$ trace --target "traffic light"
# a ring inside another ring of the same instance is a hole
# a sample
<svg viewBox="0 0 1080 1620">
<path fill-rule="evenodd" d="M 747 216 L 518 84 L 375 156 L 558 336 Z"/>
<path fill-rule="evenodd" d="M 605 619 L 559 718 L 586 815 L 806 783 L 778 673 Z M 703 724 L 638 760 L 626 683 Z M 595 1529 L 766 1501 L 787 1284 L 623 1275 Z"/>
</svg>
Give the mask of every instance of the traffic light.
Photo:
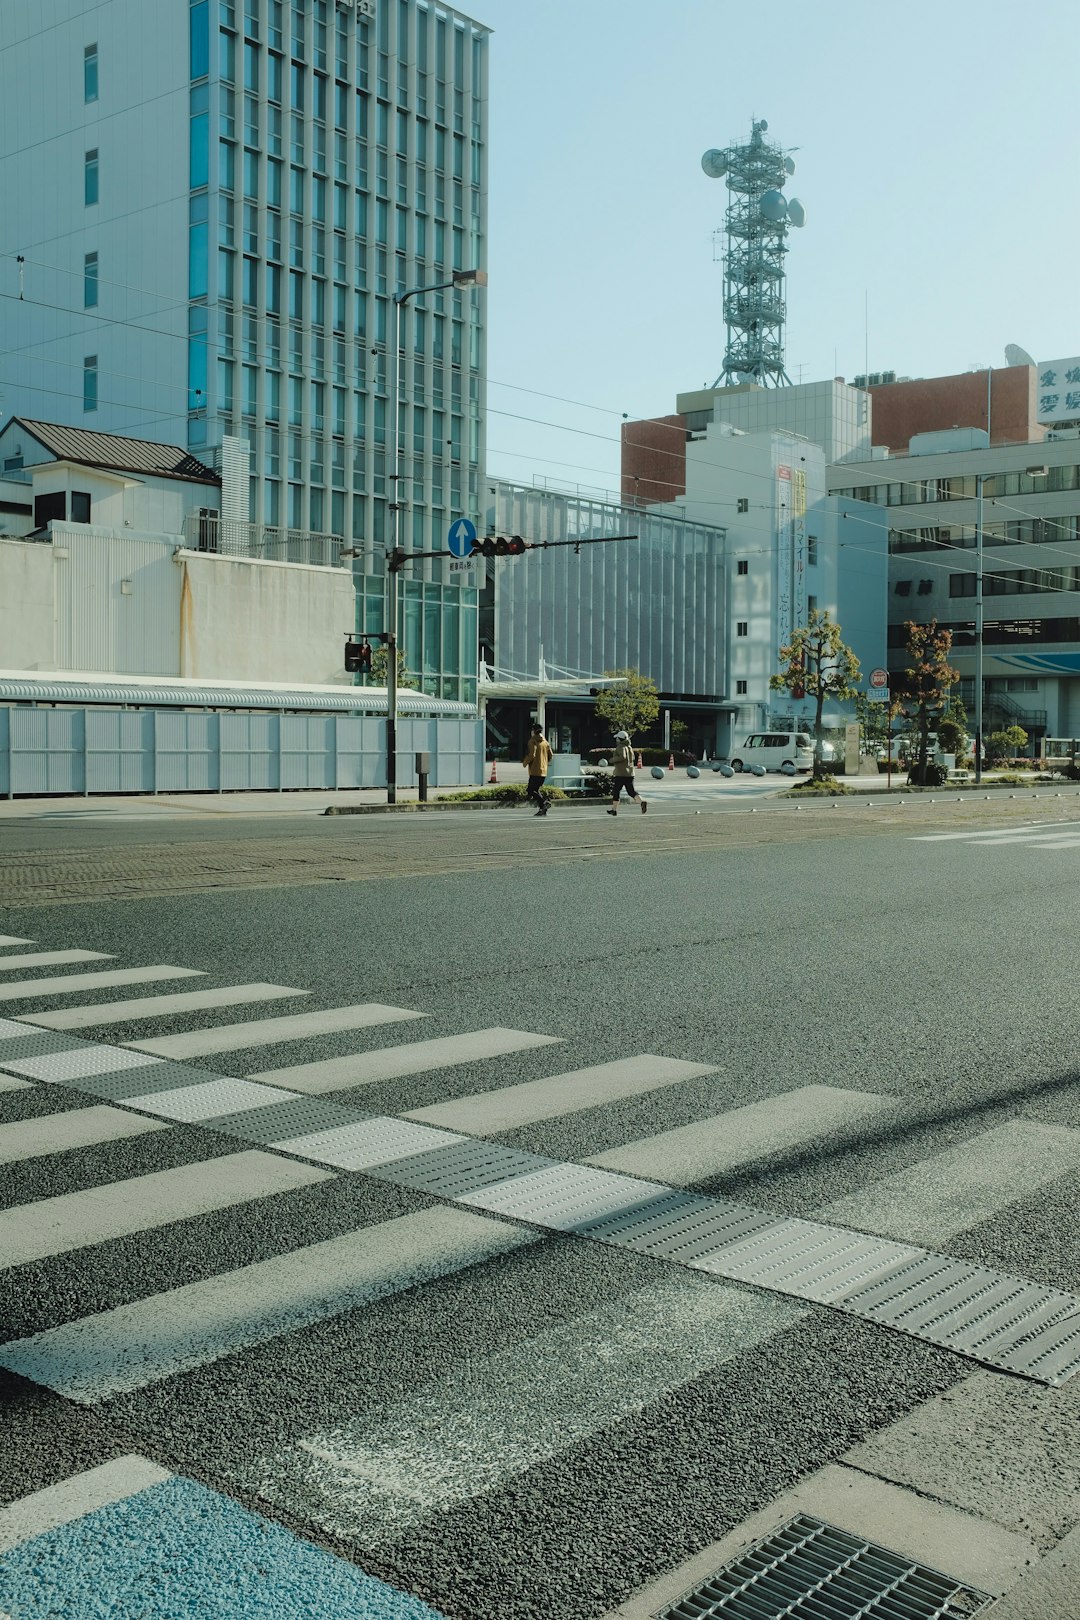
<svg viewBox="0 0 1080 1620">
<path fill-rule="evenodd" d="M 511 537 L 490 535 L 474 542 L 473 555 L 481 554 L 487 557 L 517 556 L 523 554 L 527 548 L 527 543 L 522 537 L 517 535 Z"/>
<path fill-rule="evenodd" d="M 367 640 L 359 641 L 349 640 L 346 644 L 344 665 L 346 672 L 370 674 L 372 665 L 372 648 Z"/>
</svg>

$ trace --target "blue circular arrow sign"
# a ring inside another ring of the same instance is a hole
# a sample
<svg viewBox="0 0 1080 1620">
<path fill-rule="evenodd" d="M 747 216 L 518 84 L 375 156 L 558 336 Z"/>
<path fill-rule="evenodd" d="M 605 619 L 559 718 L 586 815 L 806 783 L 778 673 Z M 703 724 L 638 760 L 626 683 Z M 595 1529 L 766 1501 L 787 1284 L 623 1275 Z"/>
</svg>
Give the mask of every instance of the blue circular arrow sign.
<svg viewBox="0 0 1080 1620">
<path fill-rule="evenodd" d="M 471 555 L 476 539 L 476 526 L 470 519 L 460 518 L 451 524 L 448 531 L 447 542 L 451 555 L 456 558 L 463 559 Z"/>
</svg>

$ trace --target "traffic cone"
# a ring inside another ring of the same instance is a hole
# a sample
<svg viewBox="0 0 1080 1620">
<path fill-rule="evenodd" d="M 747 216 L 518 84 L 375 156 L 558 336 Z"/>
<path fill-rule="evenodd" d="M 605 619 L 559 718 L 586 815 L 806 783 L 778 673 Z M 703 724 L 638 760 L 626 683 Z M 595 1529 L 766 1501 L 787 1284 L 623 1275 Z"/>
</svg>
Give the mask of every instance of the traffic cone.
<svg viewBox="0 0 1080 1620">
<path fill-rule="evenodd" d="M 489 779 L 489 784 L 497 784 L 496 762 L 494 756 L 491 763 L 491 771 Z"/>
<path fill-rule="evenodd" d="M 670 753 L 669 756 L 668 771 L 674 771 L 675 765 L 673 753 Z"/>
<path fill-rule="evenodd" d="M 636 768 L 643 768 L 643 760 L 640 750 L 636 757 Z"/>
</svg>

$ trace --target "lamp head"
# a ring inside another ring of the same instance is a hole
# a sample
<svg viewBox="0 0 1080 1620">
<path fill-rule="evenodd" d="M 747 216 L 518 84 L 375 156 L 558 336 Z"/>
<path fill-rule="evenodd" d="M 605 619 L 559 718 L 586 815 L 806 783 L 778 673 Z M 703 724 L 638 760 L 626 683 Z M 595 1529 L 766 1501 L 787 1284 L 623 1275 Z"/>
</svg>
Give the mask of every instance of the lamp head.
<svg viewBox="0 0 1080 1620">
<path fill-rule="evenodd" d="M 488 279 L 487 272 L 480 269 L 469 269 L 465 270 L 454 270 L 452 274 L 453 286 L 458 287 L 482 287 L 487 285 Z"/>
</svg>

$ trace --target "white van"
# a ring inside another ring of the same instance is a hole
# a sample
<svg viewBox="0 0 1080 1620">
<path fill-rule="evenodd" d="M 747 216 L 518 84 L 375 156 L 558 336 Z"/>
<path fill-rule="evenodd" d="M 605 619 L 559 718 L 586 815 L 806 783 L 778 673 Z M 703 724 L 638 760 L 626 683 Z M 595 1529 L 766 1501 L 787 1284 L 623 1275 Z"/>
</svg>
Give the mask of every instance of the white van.
<svg viewBox="0 0 1080 1620">
<path fill-rule="evenodd" d="M 799 771 L 810 771 L 813 767 L 813 744 L 810 736 L 800 733 L 772 732 L 751 734 L 733 751 L 729 761 L 734 771 L 740 772 L 755 765 L 792 775 Z"/>
</svg>

